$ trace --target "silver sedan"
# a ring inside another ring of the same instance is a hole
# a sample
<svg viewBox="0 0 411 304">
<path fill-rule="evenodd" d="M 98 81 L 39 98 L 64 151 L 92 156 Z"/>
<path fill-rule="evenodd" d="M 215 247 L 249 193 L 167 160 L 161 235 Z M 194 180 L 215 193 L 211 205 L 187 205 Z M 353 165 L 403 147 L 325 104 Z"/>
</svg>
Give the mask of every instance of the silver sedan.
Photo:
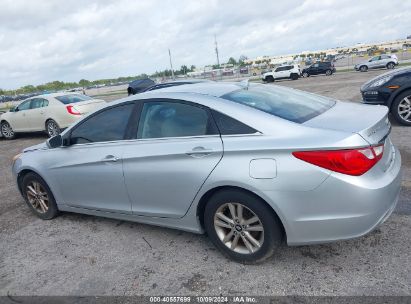
<svg viewBox="0 0 411 304">
<path fill-rule="evenodd" d="M 28 206 L 42 219 L 52 219 L 61 211 L 74 212 L 145 223 L 200 233 L 206 232 L 216 247 L 234 260 L 245 263 L 260 262 L 270 256 L 284 240 L 288 245 L 321 243 L 358 237 L 370 232 L 386 220 L 396 206 L 401 182 L 401 159 L 399 151 L 389 140 L 390 127 L 385 106 L 373 106 L 342 102 L 301 91 L 276 86 L 241 83 L 199 83 L 163 89 L 132 96 L 112 103 L 80 120 L 62 133 L 42 144 L 28 148 L 14 157 L 13 170 L 20 191 Z"/>
</svg>

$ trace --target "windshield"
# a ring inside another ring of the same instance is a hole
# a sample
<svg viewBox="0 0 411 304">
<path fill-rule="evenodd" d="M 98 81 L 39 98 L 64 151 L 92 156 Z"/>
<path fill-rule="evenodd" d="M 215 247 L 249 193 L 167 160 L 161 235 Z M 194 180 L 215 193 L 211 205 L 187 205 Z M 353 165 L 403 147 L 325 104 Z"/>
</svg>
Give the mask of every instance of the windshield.
<svg viewBox="0 0 411 304">
<path fill-rule="evenodd" d="M 84 101 L 92 100 L 92 98 L 88 96 L 79 94 L 68 94 L 70 95 L 65 95 L 54 97 L 58 100 L 64 104 L 69 104 L 76 103 Z"/>
<path fill-rule="evenodd" d="M 290 89 L 277 86 L 266 86 L 255 86 L 251 87 L 247 90 L 242 89 L 223 95 L 222 98 L 236 102 L 262 111 L 296 123 L 302 123 L 315 117 L 331 108 L 336 102 L 332 99 L 313 94 L 297 90 Z"/>
</svg>

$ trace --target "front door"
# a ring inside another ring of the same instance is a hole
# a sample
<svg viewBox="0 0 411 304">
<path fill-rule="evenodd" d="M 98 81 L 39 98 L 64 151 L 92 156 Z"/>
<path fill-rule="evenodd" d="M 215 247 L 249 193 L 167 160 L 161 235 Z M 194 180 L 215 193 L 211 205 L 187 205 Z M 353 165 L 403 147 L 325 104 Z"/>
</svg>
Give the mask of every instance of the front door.
<svg viewBox="0 0 411 304">
<path fill-rule="evenodd" d="M 25 101 L 18 106 L 12 113 L 12 115 L 9 122 L 14 131 L 21 132 L 27 131 L 31 131 L 32 128 L 30 118 L 29 120 L 30 109 L 30 105 L 32 100 L 30 99 Z"/>
<path fill-rule="evenodd" d="M 63 199 L 63 203 L 70 206 L 89 209 L 125 213 L 131 213 L 131 205 L 124 182 L 123 169 L 123 147 L 128 125 L 133 110 L 134 104 L 126 104 L 112 107 L 96 113 L 73 129 L 70 136 L 70 146 L 57 148 L 53 162 L 54 166 L 50 168 L 50 172 L 60 185 L 59 191 Z"/>
<path fill-rule="evenodd" d="M 222 140 L 211 117 L 208 109 L 194 104 L 172 100 L 164 100 L 160 101 L 145 101 L 142 111 L 137 134 L 137 140 L 127 142 L 124 149 L 123 162 L 125 181 L 132 205 L 132 212 L 139 215 L 178 218 L 184 216 L 201 187 L 221 159 L 223 152 Z"/>
</svg>

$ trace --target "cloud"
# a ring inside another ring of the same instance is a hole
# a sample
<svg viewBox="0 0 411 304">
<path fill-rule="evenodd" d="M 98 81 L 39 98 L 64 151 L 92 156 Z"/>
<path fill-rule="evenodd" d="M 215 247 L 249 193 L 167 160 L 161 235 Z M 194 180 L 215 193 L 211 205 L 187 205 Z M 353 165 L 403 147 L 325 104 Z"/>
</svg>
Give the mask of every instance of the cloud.
<svg viewBox="0 0 411 304">
<path fill-rule="evenodd" d="M 362 42 L 382 41 L 404 37 L 410 34 L 411 24 L 411 2 L 396 0 L 383 2 L 346 0 L 334 1 L 299 0 L 273 1 L 164 0 L 136 1 L 129 0 L 107 1 L 44 0 L 40 1 L 0 0 L 0 88 L 14 88 L 28 84 L 38 84 L 53 80 L 76 81 L 82 78 L 89 79 L 107 78 L 151 72 L 168 68 L 168 47 L 172 51 L 174 67 L 194 64 L 198 66 L 215 62 L 214 43 L 214 34 L 217 35 L 221 62 L 227 61 L 230 56 L 237 58 L 243 54 L 249 57 L 290 53 L 352 44 Z"/>
</svg>

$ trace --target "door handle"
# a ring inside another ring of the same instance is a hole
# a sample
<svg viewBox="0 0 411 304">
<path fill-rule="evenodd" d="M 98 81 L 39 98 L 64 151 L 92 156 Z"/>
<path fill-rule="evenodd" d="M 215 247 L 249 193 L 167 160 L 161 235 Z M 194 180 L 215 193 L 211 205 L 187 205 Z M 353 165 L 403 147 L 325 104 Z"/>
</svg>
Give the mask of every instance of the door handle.
<svg viewBox="0 0 411 304">
<path fill-rule="evenodd" d="M 106 157 L 101 160 L 104 162 L 116 162 L 120 159 L 118 157 L 111 155 L 107 155 Z"/>
<path fill-rule="evenodd" d="M 213 151 L 212 149 L 208 149 L 201 146 L 198 146 L 189 151 L 185 153 L 190 156 L 195 157 L 197 158 L 206 156 L 212 153 L 213 153 Z"/>
</svg>

